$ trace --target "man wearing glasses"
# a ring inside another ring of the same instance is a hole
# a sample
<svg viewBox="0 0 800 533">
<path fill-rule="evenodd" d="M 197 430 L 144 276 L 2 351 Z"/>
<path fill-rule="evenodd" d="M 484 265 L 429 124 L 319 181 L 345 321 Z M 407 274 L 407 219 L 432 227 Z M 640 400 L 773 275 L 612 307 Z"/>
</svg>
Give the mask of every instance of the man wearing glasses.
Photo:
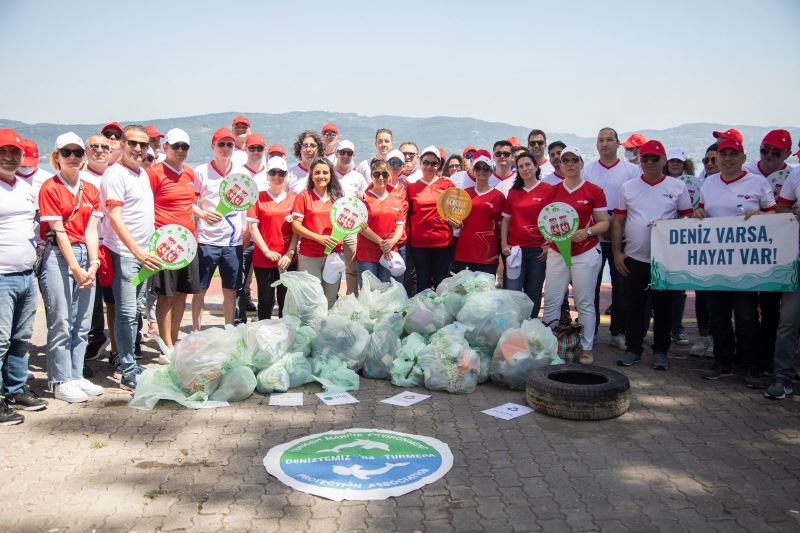
<svg viewBox="0 0 800 533">
<path fill-rule="evenodd" d="M 545 132 L 539 129 L 533 129 L 528 135 L 528 149 L 533 154 L 540 169 L 540 177 L 546 176 L 556 171 L 546 152 L 547 142 Z"/>
<path fill-rule="evenodd" d="M 118 122 L 114 121 L 105 125 L 100 131 L 103 136 L 109 141 L 110 149 L 110 154 L 108 164 L 109 166 L 115 164 L 120 158 L 122 154 L 122 148 L 121 141 L 123 134 L 123 128 Z"/>
<path fill-rule="evenodd" d="M 336 158 L 332 160 L 335 166 L 334 170 L 341 186 L 345 197 L 354 196 L 367 190 L 368 183 L 361 174 L 353 169 L 354 153 L 354 144 L 348 140 L 343 140 L 338 143 L 336 151 Z M 358 293 L 358 273 L 355 258 L 357 247 L 358 234 L 351 234 L 343 240 L 347 294 Z M 325 138 L 323 133 L 323 143 Z"/>
<path fill-rule="evenodd" d="M 321 134 L 323 145 L 323 155 L 335 165 L 336 164 L 337 148 L 340 141 L 340 135 L 337 126 L 331 123 L 326 123 L 321 130 Z"/>
<path fill-rule="evenodd" d="M 243 213 L 235 211 L 223 216 L 216 211 L 220 198 L 219 194 L 220 182 L 233 171 L 235 167 L 231 160 L 235 145 L 235 135 L 227 128 L 220 128 L 214 132 L 212 139 L 213 161 L 195 168 L 195 191 L 198 195 L 199 209 L 195 211 L 199 219 L 197 235 L 200 276 L 200 290 L 192 297 L 192 318 L 194 331 L 199 331 L 201 327 L 205 293 L 218 266 L 222 286 L 224 319 L 226 324 L 233 324 L 235 316 L 235 303 L 243 257 Z"/>
<path fill-rule="evenodd" d="M 114 333 L 119 351 L 118 363 L 121 374 L 121 389 L 135 390 L 140 369 L 133 357 L 138 328 L 138 311 L 144 304 L 146 283 L 134 285 L 130 282 L 143 267 L 156 271 L 161 265 L 160 258 L 148 252 L 148 242 L 154 230 L 154 200 L 149 177 L 142 167 L 149 144 L 149 135 L 141 125 L 130 125 L 125 128 L 122 137 L 122 156 L 120 162 L 109 167 L 104 174 L 101 185 L 101 197 L 105 215 L 103 219 L 103 246 L 110 251 L 114 272 L 112 287 L 116 310 Z"/>
<path fill-rule="evenodd" d="M 419 149 L 415 142 L 411 141 L 404 141 L 400 146 L 400 150 L 404 157 L 404 163 L 402 176 L 402 180 L 407 184 L 413 183 L 422 177 L 422 172 L 419 166 Z"/>
<path fill-rule="evenodd" d="M 507 140 L 498 140 L 493 147 L 493 158 L 495 166 L 493 177 L 499 181 L 495 187 L 507 197 L 509 191 L 513 185 L 517 174 L 513 168 L 514 162 L 512 155 L 512 143 Z"/>
<path fill-rule="evenodd" d="M 147 125 L 145 129 L 147 130 L 149 136 L 150 148 L 153 152 L 154 162 L 160 162 L 164 160 L 164 155 L 161 144 L 165 135 L 158 130 L 154 125 Z"/>
<path fill-rule="evenodd" d="M 250 128 L 251 124 L 248 118 L 240 114 L 232 120 L 231 128 L 234 136 L 235 146 L 234 151 L 231 157 L 231 161 L 235 167 L 240 167 L 246 164 L 248 160 L 248 153 L 246 149 L 246 142 L 247 136 L 251 133 Z"/>
</svg>

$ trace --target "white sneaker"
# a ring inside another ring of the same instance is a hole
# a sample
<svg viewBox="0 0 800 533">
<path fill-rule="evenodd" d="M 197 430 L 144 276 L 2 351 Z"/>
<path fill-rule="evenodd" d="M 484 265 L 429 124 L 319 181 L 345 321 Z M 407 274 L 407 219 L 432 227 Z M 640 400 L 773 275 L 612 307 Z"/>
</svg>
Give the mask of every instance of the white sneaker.
<svg viewBox="0 0 800 533">
<path fill-rule="evenodd" d="M 706 357 L 713 358 L 714 356 L 714 344 L 713 337 L 709 335 L 708 338 L 708 346 L 704 355 Z"/>
<path fill-rule="evenodd" d="M 614 347 L 624 350 L 626 349 L 626 342 L 624 334 L 619 334 L 617 335 L 610 335 L 610 340 L 609 344 Z"/>
<path fill-rule="evenodd" d="M 690 355 L 700 357 L 713 357 L 713 338 L 710 336 L 706 337 L 700 337 L 695 344 L 691 347 L 689 351 Z"/>
<path fill-rule="evenodd" d="M 89 396 L 98 396 L 103 394 L 104 388 L 101 386 L 94 384 L 86 379 L 82 378 L 78 380 L 76 380 L 80 389 Z"/>
<path fill-rule="evenodd" d="M 56 399 L 59 399 L 69 403 L 79 403 L 88 401 L 88 396 L 80 387 L 77 380 L 66 382 L 55 384 L 55 391 L 54 395 Z"/>
</svg>

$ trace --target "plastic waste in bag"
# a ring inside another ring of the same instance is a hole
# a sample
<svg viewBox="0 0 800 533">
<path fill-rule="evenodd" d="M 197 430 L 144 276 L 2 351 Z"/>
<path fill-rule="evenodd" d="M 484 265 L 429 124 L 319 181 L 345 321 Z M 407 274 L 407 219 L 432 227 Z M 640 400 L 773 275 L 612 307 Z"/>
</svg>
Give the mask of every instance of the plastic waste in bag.
<svg viewBox="0 0 800 533">
<path fill-rule="evenodd" d="M 376 379 L 389 379 L 391 376 L 390 371 L 395 358 L 400 347 L 400 340 L 398 334 L 390 328 L 384 328 L 375 331 L 370 335 L 364 353 L 364 364 L 362 372 L 365 377 Z"/>
<path fill-rule="evenodd" d="M 390 372 L 392 384 L 401 387 L 414 387 L 421 386 L 424 382 L 424 371 L 420 364 L 422 358 L 427 357 L 427 345 L 423 336 L 418 333 L 413 333 L 402 339 L 401 345 L 394 360 Z"/>
<path fill-rule="evenodd" d="M 189 408 L 201 408 L 207 405 L 208 395 L 205 391 L 201 390 L 189 395 L 179 386 L 175 375 L 171 366 L 145 369 L 137 378 L 137 387 L 129 404 L 131 408 L 143 410 L 152 410 L 160 400 L 170 400 Z"/>
<path fill-rule="evenodd" d="M 311 353 L 312 342 L 316 336 L 316 330 L 308 326 L 303 325 L 298 328 L 295 333 L 295 341 L 289 350 L 290 353 L 297 352 L 301 352 L 305 357 L 309 357 Z"/>
<path fill-rule="evenodd" d="M 300 325 L 300 320 L 292 315 L 279 319 L 268 319 L 246 323 L 243 338 L 244 343 L 252 352 L 251 359 L 253 367 L 258 370 L 266 368 L 290 351 L 296 340 L 296 333 Z"/>
<path fill-rule="evenodd" d="M 529 372 L 533 369 L 553 364 L 562 364 L 563 360 L 557 356 L 557 339 L 550 329 L 545 326 L 537 319 L 524 320 L 519 328 L 511 329 L 503 333 L 494 352 L 489 370 L 489 374 L 492 381 L 506 385 L 513 389 L 524 389 Z"/>
<path fill-rule="evenodd" d="M 243 401 L 252 395 L 256 387 L 256 377 L 250 367 L 246 366 L 238 366 L 228 371 L 222 376 L 219 386 L 214 393 L 210 395 L 209 399 L 216 401 Z"/>
<path fill-rule="evenodd" d="M 284 392 L 292 388 L 301 386 L 313 380 L 311 376 L 311 361 L 300 352 L 293 352 L 283 356 L 276 361 L 269 367 L 259 372 L 257 378 L 258 383 L 256 389 L 260 392 L 265 394 L 273 392 Z"/>
<path fill-rule="evenodd" d="M 478 354 L 480 361 L 480 370 L 478 376 L 478 383 L 480 384 L 489 380 L 489 369 L 492 359 L 495 346 L 478 346 L 470 345 L 473 350 Z"/>
<path fill-rule="evenodd" d="M 452 393 L 463 394 L 469 394 L 475 390 L 480 370 L 480 360 L 478 355 L 469 345 L 464 337 L 465 327 L 458 323 L 454 323 L 443 328 L 432 335 L 428 347 L 427 356 L 422 358 L 421 365 L 424 369 L 424 378 L 425 386 L 431 390 L 444 390 Z"/>
<path fill-rule="evenodd" d="M 463 270 L 443 280 L 436 289 L 437 295 L 441 296 L 448 295 L 447 303 L 449 311 L 455 316 L 459 313 L 467 295 L 476 292 L 486 292 L 496 290 L 495 283 L 495 276 L 487 273 Z"/>
<path fill-rule="evenodd" d="M 464 304 L 457 316 L 458 321 L 464 324 L 467 328 L 465 336 L 470 345 L 490 346 L 494 347 L 505 330 L 519 327 L 523 320 L 529 318 L 533 308 L 533 303 L 524 292 L 500 289 L 494 291 L 469 294 L 465 299 Z"/>
<path fill-rule="evenodd" d="M 455 317 L 448 307 L 448 302 L 460 301 L 460 296 L 448 293 L 439 297 L 432 289 L 426 289 L 408 300 L 405 313 L 405 332 L 410 333 L 416 332 L 428 336 L 454 321 Z"/>
<path fill-rule="evenodd" d="M 362 280 L 362 285 L 359 291 L 358 300 L 368 312 L 370 319 L 375 320 L 381 317 L 387 313 L 401 313 L 405 308 L 408 302 L 408 297 L 403 285 L 392 279 L 387 282 L 381 282 L 372 272 L 366 271 L 361 274 Z"/>
<path fill-rule="evenodd" d="M 341 392 L 353 390 L 358 390 L 360 382 L 358 374 L 353 370 L 347 367 L 346 363 L 342 360 L 334 357 L 322 356 L 320 357 L 316 356 L 311 359 L 313 373 L 312 378 L 320 383 L 327 392 Z"/>
<path fill-rule="evenodd" d="M 369 312 L 359 301 L 355 294 L 348 294 L 337 299 L 337 300 L 329 311 L 329 316 L 334 315 L 340 316 L 359 323 L 369 322 Z"/>
<path fill-rule="evenodd" d="M 363 365 L 364 357 L 364 350 L 368 341 L 369 333 L 363 326 L 344 317 L 337 315 L 331 315 L 322 321 L 317 336 L 312 342 L 312 354 L 316 357 L 329 357 L 341 359 L 350 368 L 356 371 L 360 370 Z"/>
<path fill-rule="evenodd" d="M 297 316 L 303 325 L 307 325 L 313 328 L 318 328 L 321 322 L 328 315 L 327 300 L 324 294 L 320 280 L 307 272 L 292 271 L 282 273 L 279 280 L 273 283 L 272 287 L 283 285 L 288 287 L 283 310 L 285 316 Z"/>
<path fill-rule="evenodd" d="M 243 329 L 229 327 L 224 329 L 214 328 L 192 333 L 177 343 L 172 351 L 170 365 L 174 372 L 178 385 L 190 394 L 201 391 L 211 394 L 216 389 L 223 374 L 231 368 L 251 363 L 242 359 L 239 348 L 242 337 Z"/>
</svg>

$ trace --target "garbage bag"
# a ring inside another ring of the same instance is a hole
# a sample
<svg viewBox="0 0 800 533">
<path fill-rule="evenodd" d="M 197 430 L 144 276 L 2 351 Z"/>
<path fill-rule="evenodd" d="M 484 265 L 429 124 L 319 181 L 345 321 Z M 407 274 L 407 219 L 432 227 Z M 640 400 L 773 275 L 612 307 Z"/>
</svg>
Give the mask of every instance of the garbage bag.
<svg viewBox="0 0 800 533">
<path fill-rule="evenodd" d="M 189 408 L 202 408 L 207 404 L 208 394 L 203 390 L 199 390 L 190 395 L 185 392 L 178 383 L 172 367 L 165 366 L 163 367 L 145 369 L 137 378 L 137 386 L 132 399 L 129 403 L 129 407 L 142 410 L 152 410 L 160 400 L 171 400 Z"/>
<path fill-rule="evenodd" d="M 469 345 L 478 354 L 480 361 L 480 370 L 478 376 L 478 383 L 480 384 L 489 380 L 489 369 L 493 356 L 495 346 L 479 346 Z"/>
<path fill-rule="evenodd" d="M 216 401 L 243 401 L 252 395 L 257 383 L 255 374 L 249 366 L 238 366 L 228 371 L 222 376 L 219 386 L 214 393 L 210 395 L 209 399 Z"/>
<path fill-rule="evenodd" d="M 369 312 L 361 303 L 358 299 L 355 294 L 348 294 L 337 299 L 337 300 L 327 314 L 341 316 L 353 321 L 361 323 L 369 322 Z"/>
<path fill-rule="evenodd" d="M 393 313 L 386 314 L 375 322 L 373 329 L 373 331 L 380 331 L 386 329 L 393 331 L 399 338 L 403 333 L 405 320 L 402 314 L 397 312 L 391 312 Z"/>
<path fill-rule="evenodd" d="M 242 338 L 243 328 L 212 328 L 198 332 L 193 332 L 177 343 L 172 352 L 170 365 L 174 372 L 179 386 L 190 394 L 200 391 L 204 391 L 210 395 L 216 389 L 223 374 L 230 369 L 250 362 L 243 359 L 239 347 Z"/>
<path fill-rule="evenodd" d="M 409 299 L 405 312 L 405 332 L 410 333 L 416 332 L 428 336 L 455 320 L 455 316 L 448 308 L 447 302 L 460 298 L 458 295 L 448 293 L 439 297 L 432 289 L 426 289 Z"/>
<path fill-rule="evenodd" d="M 267 319 L 248 323 L 244 325 L 245 329 L 243 337 L 244 343 L 252 352 L 251 359 L 252 366 L 257 370 L 265 369 L 288 352 L 296 342 L 296 333 L 300 325 L 299 318 L 292 316 L 288 316 L 280 319 Z"/>
<path fill-rule="evenodd" d="M 299 318 L 302 324 L 318 329 L 320 323 L 328 314 L 328 304 L 319 279 L 306 272 L 291 271 L 282 273 L 279 280 L 273 283 L 272 287 L 283 285 L 288 287 L 283 310 L 285 316 L 294 316 Z"/>
<path fill-rule="evenodd" d="M 523 320 L 529 318 L 533 308 L 533 303 L 525 293 L 518 291 L 499 289 L 494 291 L 473 293 L 466 297 L 462 308 L 456 318 L 468 328 L 464 336 L 471 345 L 490 346 L 496 346 L 503 332 L 509 329 L 519 327 Z"/>
<path fill-rule="evenodd" d="M 519 328 L 511 329 L 503 333 L 494 352 L 489 369 L 489 375 L 491 380 L 497 383 L 506 385 L 511 388 L 520 390 L 525 388 L 528 374 L 532 369 L 554 364 L 562 364 L 563 360 L 557 356 L 557 339 L 550 329 L 545 326 L 537 319 L 524 320 Z"/>
<path fill-rule="evenodd" d="M 267 368 L 258 373 L 256 391 L 265 394 L 275 392 L 284 392 L 292 388 L 301 386 L 313 380 L 311 376 L 311 362 L 300 352 L 295 352 L 284 355 Z"/>
<path fill-rule="evenodd" d="M 414 387 L 421 386 L 424 382 L 424 371 L 420 364 L 421 359 L 425 357 L 428 349 L 424 337 L 418 333 L 413 333 L 402 339 L 401 345 L 393 362 L 390 372 L 392 384 L 401 387 Z"/>
<path fill-rule="evenodd" d="M 323 356 L 314 356 L 311 360 L 313 373 L 312 378 L 321 384 L 326 392 L 341 392 L 359 389 L 360 381 L 358 374 L 354 370 L 350 369 L 344 361 L 335 357 Z"/>
<path fill-rule="evenodd" d="M 476 292 L 486 292 L 496 290 L 496 281 L 494 275 L 482 272 L 463 270 L 443 280 L 436 288 L 436 293 L 440 296 L 449 295 L 447 302 L 448 309 L 455 317 L 459 312 L 467 295 Z"/>
<path fill-rule="evenodd" d="M 376 379 L 389 379 L 391 376 L 391 368 L 394 360 L 400 347 L 400 340 L 398 334 L 390 328 L 384 328 L 371 333 L 364 352 L 364 364 L 362 372 L 365 377 Z"/>
<path fill-rule="evenodd" d="M 348 367 L 356 371 L 360 370 L 363 365 L 364 357 L 364 350 L 368 342 L 369 334 L 363 326 L 344 317 L 337 315 L 330 315 L 321 322 L 318 334 L 312 342 L 312 354 L 316 357 L 331 357 L 343 360 Z"/>
<path fill-rule="evenodd" d="M 431 390 L 445 390 L 452 393 L 461 394 L 469 394 L 475 390 L 480 370 L 480 359 L 478 355 L 469 345 L 464 336 L 465 330 L 464 326 L 458 323 L 454 323 L 439 330 L 431 336 L 427 353 L 422 359 L 420 363 L 424 370 L 424 382 L 426 387 Z"/>
<path fill-rule="evenodd" d="M 392 279 L 387 282 L 381 282 L 371 271 L 366 271 L 361 274 L 362 280 L 362 285 L 359 291 L 358 300 L 364 308 L 368 311 L 370 318 L 374 321 L 388 313 L 401 313 L 405 308 L 408 302 L 408 296 L 403 285 Z"/>
<path fill-rule="evenodd" d="M 316 336 L 316 330 L 308 326 L 303 325 L 298 328 L 295 333 L 295 341 L 289 350 L 290 353 L 297 352 L 301 352 L 305 357 L 309 357 L 311 355 L 312 347 L 312 342 Z"/>
</svg>

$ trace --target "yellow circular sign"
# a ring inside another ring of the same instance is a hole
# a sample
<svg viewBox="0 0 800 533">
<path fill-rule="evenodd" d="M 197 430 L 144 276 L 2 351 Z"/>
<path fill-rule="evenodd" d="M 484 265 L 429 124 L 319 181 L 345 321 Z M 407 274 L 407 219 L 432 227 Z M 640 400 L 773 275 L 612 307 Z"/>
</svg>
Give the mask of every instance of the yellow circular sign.
<svg viewBox="0 0 800 533">
<path fill-rule="evenodd" d="M 442 218 L 453 220 L 457 222 L 463 222 L 467 217 L 471 211 L 472 206 L 471 199 L 468 193 L 461 189 L 454 187 L 445 190 L 439 197 L 437 201 L 437 211 Z"/>
</svg>

